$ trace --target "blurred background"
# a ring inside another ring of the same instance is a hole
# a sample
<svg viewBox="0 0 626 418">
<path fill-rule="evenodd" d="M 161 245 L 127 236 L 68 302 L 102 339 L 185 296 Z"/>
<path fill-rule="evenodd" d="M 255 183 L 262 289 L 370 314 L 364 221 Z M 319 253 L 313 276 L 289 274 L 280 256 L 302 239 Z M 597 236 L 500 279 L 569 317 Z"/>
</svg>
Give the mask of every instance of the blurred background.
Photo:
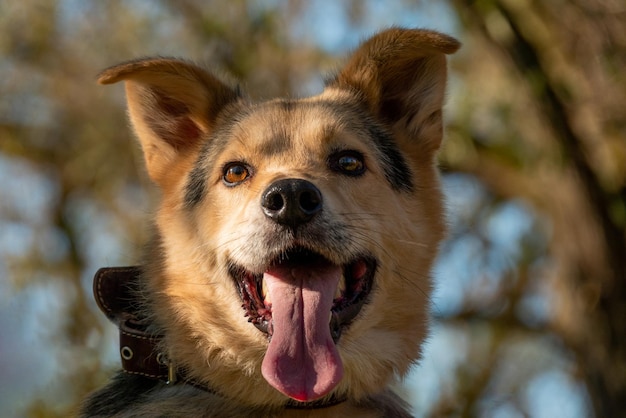
<svg viewBox="0 0 626 418">
<path fill-rule="evenodd" d="M 98 87 L 94 79 L 101 69 L 128 59 L 155 55 L 185 57 L 237 78 L 253 98 L 262 99 L 284 94 L 307 95 L 322 91 L 323 75 L 339 67 L 342 57 L 363 38 L 390 25 L 431 28 L 452 34 L 464 43 L 463 49 L 451 58 L 446 141 L 440 155 L 449 212 L 450 236 L 443 248 L 435 273 L 437 289 L 432 299 L 433 334 L 424 350 L 424 359 L 397 388 L 419 417 L 620 417 L 626 410 L 626 5 L 623 0 L 408 0 L 382 1 L 108 0 L 0 0 L 0 417 L 66 417 L 86 393 L 103 384 L 119 365 L 116 328 L 98 311 L 91 294 L 92 275 L 99 267 L 135 264 L 144 242 L 154 197 L 126 119 L 122 86 Z"/>
</svg>

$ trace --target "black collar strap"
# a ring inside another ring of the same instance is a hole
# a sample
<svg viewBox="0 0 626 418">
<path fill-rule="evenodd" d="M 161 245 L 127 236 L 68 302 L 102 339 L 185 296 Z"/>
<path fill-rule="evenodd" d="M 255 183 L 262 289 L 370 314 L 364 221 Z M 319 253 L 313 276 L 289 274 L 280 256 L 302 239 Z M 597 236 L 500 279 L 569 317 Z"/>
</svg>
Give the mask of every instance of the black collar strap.
<svg viewBox="0 0 626 418">
<path fill-rule="evenodd" d="M 123 370 L 127 373 L 160 380 L 169 385 L 178 384 L 188 384 L 211 393 L 220 394 L 206 385 L 189 378 L 169 360 L 167 354 L 159 351 L 160 343 L 163 337 L 159 335 L 153 335 L 148 330 L 148 322 L 143 319 L 136 298 L 136 294 L 139 288 L 139 279 L 141 275 L 141 268 L 136 266 L 102 268 L 97 271 L 94 278 L 93 289 L 96 302 L 105 315 L 118 326 L 120 334 L 120 353 Z M 333 395 L 328 398 L 310 402 L 302 402 L 290 400 L 284 405 L 287 409 L 316 409 L 334 406 L 346 401 L 346 397 L 337 397 Z"/>
</svg>

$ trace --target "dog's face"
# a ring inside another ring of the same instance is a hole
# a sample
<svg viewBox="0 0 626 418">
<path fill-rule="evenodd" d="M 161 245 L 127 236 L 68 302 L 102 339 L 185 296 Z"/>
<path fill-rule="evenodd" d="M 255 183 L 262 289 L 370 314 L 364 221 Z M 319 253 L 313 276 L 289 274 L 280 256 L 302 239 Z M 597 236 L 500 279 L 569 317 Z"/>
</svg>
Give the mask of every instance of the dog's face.
<svg viewBox="0 0 626 418">
<path fill-rule="evenodd" d="M 138 61 L 111 68 L 103 73 L 100 82 L 126 81 L 131 119 L 142 145 L 149 174 L 162 191 L 162 201 L 156 219 L 157 234 L 148 262 L 146 280 L 150 308 L 165 334 L 170 357 L 196 379 L 248 404 L 282 404 L 286 396 L 301 401 L 317 400 L 331 393 L 359 398 L 380 390 L 395 374 L 402 375 L 417 357 L 425 334 L 430 286 L 429 271 L 443 233 L 441 197 L 434 159 L 441 140 L 441 109 L 446 77 L 445 53 L 454 52 L 459 45 L 452 39 L 434 32 L 392 29 L 365 42 L 319 96 L 297 100 L 276 100 L 254 105 L 212 75 L 186 62 L 162 59 Z"/>
</svg>

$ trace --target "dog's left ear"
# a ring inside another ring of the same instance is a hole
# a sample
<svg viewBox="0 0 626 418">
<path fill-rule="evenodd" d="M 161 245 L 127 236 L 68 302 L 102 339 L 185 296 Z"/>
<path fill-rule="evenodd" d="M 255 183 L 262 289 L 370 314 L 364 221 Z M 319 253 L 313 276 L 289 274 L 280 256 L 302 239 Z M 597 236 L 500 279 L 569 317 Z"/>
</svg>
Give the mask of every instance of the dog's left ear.
<svg viewBox="0 0 626 418">
<path fill-rule="evenodd" d="M 174 59 L 157 58 L 139 60 L 121 64 L 103 71 L 97 80 L 100 84 L 110 84 L 125 80 L 130 119 L 142 148 L 148 173 L 153 181 L 163 187 L 169 180 L 176 165 L 192 152 L 198 149 L 198 145 L 207 138 L 215 127 L 218 116 L 228 105 L 235 102 L 240 97 L 237 90 L 227 85 L 205 70 L 190 63 Z"/>
<path fill-rule="evenodd" d="M 328 83 L 327 87 L 348 90 L 358 95 L 375 117 L 389 126 L 396 133 L 407 137 L 411 140 L 418 140 L 421 145 L 434 152 L 440 146 L 442 134 L 442 120 L 441 109 L 443 105 L 447 74 L 445 55 L 453 53 L 460 47 L 460 43 L 453 38 L 437 32 L 425 30 L 393 28 L 382 32 L 365 41 L 352 55 L 337 76 Z"/>
</svg>

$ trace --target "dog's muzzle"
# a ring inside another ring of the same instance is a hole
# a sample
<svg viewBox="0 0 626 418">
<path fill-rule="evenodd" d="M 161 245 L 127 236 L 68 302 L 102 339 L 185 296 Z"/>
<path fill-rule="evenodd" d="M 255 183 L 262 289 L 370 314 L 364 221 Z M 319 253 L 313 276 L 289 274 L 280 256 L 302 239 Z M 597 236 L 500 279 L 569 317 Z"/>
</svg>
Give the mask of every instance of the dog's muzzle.
<svg viewBox="0 0 626 418">
<path fill-rule="evenodd" d="M 336 234 L 332 240 L 330 234 L 337 233 L 323 226 L 323 221 L 318 221 L 324 208 L 322 193 L 313 183 L 303 179 L 288 178 L 274 181 L 261 194 L 260 206 L 265 216 L 274 225 L 265 238 L 274 244 L 265 243 L 268 251 L 264 260 L 258 266 L 248 266 L 229 260 L 229 271 L 241 296 L 244 313 L 253 324 L 268 336 L 268 344 L 261 370 L 267 382 L 282 393 L 297 401 L 308 402 L 327 396 L 338 385 L 343 376 L 343 366 L 337 344 L 344 329 L 355 319 L 367 301 L 373 286 L 378 261 L 370 255 L 346 251 L 351 242 L 345 241 L 345 247 L 337 244 Z"/>
</svg>

